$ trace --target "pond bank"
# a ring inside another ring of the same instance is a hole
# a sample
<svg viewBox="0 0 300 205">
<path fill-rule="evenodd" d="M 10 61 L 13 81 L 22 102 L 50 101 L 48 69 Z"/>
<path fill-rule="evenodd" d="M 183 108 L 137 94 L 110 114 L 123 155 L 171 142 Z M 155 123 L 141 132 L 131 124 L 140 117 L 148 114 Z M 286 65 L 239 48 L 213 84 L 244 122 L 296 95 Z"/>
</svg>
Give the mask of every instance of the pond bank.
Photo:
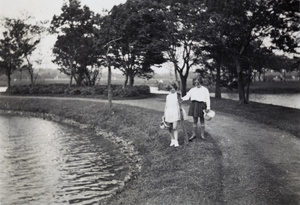
<svg viewBox="0 0 300 205">
<path fill-rule="evenodd" d="M 108 191 L 106 192 L 107 196 L 101 201 L 105 202 L 115 195 L 120 192 L 125 188 L 126 183 L 128 183 L 133 177 L 137 176 L 141 169 L 141 160 L 131 141 L 123 139 L 122 136 L 115 136 L 114 133 L 105 131 L 99 127 L 94 127 L 89 124 L 80 123 L 69 118 L 66 118 L 61 116 L 43 112 L 29 112 L 25 111 L 5 110 L 0 110 L 0 115 L 3 114 L 31 117 L 42 118 L 40 119 L 48 120 L 62 124 L 66 124 L 80 129 L 87 132 L 94 132 L 99 138 L 103 138 L 116 145 L 119 152 L 128 158 L 130 170 L 124 177 L 123 180 L 118 187 L 117 190 Z"/>
<path fill-rule="evenodd" d="M 82 124 L 87 124 L 91 128 L 97 127 L 131 142 L 137 151 L 141 161 L 141 173 L 127 183 L 123 190 L 110 201 L 105 203 L 117 205 L 123 204 L 223 204 L 297 204 L 300 200 L 299 162 L 300 150 L 299 140 L 284 129 L 279 129 L 271 125 L 250 120 L 254 108 L 259 115 L 271 115 L 270 110 L 266 110 L 265 106 L 247 105 L 240 107 L 228 100 L 214 101 L 212 106 L 217 112 L 216 118 L 206 124 L 207 140 L 203 141 L 197 138 L 186 147 L 183 146 L 183 137 L 182 126 L 179 127 L 180 149 L 169 148 L 169 137 L 167 132 L 158 128 L 163 109 L 165 99 L 161 97 L 141 100 L 114 101 L 113 113 L 108 111 L 107 104 L 95 99 L 83 99 L 23 98 L 13 97 L 11 98 L 1 98 L 0 108 L 22 111 L 41 112 L 52 114 L 73 120 Z M 190 130 L 191 123 L 186 123 L 186 129 Z M 294 124 L 294 120 L 289 118 L 287 123 Z M 283 108 L 273 107 L 279 112 Z M 260 108 L 266 112 L 260 114 Z M 121 105 L 120 103 L 131 105 Z M 228 113 L 222 112 L 222 109 Z"/>
</svg>

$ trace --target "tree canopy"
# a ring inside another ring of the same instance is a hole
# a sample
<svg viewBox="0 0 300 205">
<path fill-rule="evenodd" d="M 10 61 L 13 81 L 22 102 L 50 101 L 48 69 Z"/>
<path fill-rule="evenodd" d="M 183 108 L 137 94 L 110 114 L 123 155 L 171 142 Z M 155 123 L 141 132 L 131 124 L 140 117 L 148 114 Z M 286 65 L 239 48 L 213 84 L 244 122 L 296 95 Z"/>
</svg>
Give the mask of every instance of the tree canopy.
<svg viewBox="0 0 300 205">
<path fill-rule="evenodd" d="M 77 85 L 94 85 L 99 73 L 98 54 L 98 48 L 96 47 L 94 30 L 95 22 L 95 14 L 86 6 L 82 6 L 78 0 L 70 0 L 68 5 L 66 2 L 62 7 L 62 13 L 57 16 L 55 15 L 52 20 L 50 31 L 57 34 L 57 40 L 54 46 L 53 52 L 55 56 L 54 62 L 60 66 L 59 70 L 64 73 L 70 76 L 70 84 L 72 84 L 72 80 L 74 79 Z"/>
<path fill-rule="evenodd" d="M 43 30 L 42 26 L 38 25 L 39 24 L 33 25 L 26 22 L 30 17 L 23 19 L 15 19 L 5 18 L 4 22 L 4 26 L 6 30 L 3 33 L 4 38 L 0 40 L 0 69 L 4 70 L 5 75 L 7 76 L 8 82 L 8 88 L 10 88 L 11 80 L 11 75 L 14 71 L 18 69 L 25 68 L 29 73 L 31 78 L 31 82 L 32 86 L 34 85 L 33 76 L 33 65 L 30 59 L 32 53 L 40 42 L 41 37 L 40 35 Z"/>
</svg>

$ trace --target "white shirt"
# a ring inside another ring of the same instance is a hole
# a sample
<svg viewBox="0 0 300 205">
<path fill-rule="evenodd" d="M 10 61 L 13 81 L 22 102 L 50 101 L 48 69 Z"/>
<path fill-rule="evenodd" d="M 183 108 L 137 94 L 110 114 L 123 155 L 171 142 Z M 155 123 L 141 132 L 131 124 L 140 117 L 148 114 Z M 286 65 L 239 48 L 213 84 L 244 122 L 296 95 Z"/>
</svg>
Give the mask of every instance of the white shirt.
<svg viewBox="0 0 300 205">
<path fill-rule="evenodd" d="M 203 86 L 199 87 L 201 88 L 195 87 L 189 90 L 189 92 L 181 99 L 184 101 L 191 99 L 191 101 L 205 102 L 207 106 L 207 109 L 210 109 L 210 97 L 209 92 L 207 88 Z"/>
</svg>

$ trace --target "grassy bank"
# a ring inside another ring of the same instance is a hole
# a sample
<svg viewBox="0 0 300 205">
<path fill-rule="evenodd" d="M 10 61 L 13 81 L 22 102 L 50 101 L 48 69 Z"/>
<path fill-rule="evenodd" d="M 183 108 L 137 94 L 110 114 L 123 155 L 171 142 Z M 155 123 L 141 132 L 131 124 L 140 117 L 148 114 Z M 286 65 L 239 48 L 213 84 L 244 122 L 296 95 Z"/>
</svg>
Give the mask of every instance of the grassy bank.
<svg viewBox="0 0 300 205">
<path fill-rule="evenodd" d="M 291 108 L 280 106 L 250 102 L 249 104 L 245 104 L 239 105 L 237 101 L 230 100 L 224 99 L 212 99 L 212 109 L 225 113 L 233 115 L 239 116 L 272 126 L 291 133 L 297 137 L 300 137 L 300 110 L 298 109 Z"/>
<path fill-rule="evenodd" d="M 0 98 L 0 110 L 12 110 L 45 113 L 71 119 L 83 124 L 90 124 L 89 128 L 94 130 L 103 129 L 107 132 L 111 132 L 127 141 L 132 142 L 141 159 L 142 170 L 140 174 L 135 176 L 139 180 L 133 180 L 128 183 L 124 190 L 108 202 L 115 205 L 120 204 L 147 204 L 147 200 L 150 198 L 159 205 L 163 201 L 167 203 L 176 200 L 177 204 L 184 204 L 188 194 L 189 204 L 199 204 L 199 199 L 203 200 L 206 204 L 224 204 L 222 193 L 222 171 L 221 154 L 217 142 L 215 142 L 213 136 L 209 136 L 205 143 L 191 143 L 188 149 L 182 149 L 178 150 L 169 148 L 169 137 L 167 132 L 159 129 L 159 125 L 162 112 L 141 108 L 114 104 L 112 113 L 105 103 L 94 102 L 90 101 L 42 99 Z M 240 116 L 290 132 L 299 137 L 300 129 L 300 110 L 277 106 L 254 103 L 246 105 L 239 105 L 236 101 L 221 99 L 219 100 L 212 98 L 212 109 L 216 110 L 217 114 L 221 113 L 231 117 Z M 164 99 L 166 95 L 152 95 L 151 97 L 160 100 Z M 191 123 L 184 124 L 188 130 L 191 130 Z M 182 129 L 179 129 L 179 137 L 183 135 Z M 183 144 L 183 139 L 180 137 L 180 144 Z M 184 189 L 188 186 L 188 192 Z"/>
<path fill-rule="evenodd" d="M 275 127 L 289 132 L 298 137 L 300 137 L 300 110 L 281 106 L 251 102 L 248 104 L 240 104 L 236 101 L 225 99 L 219 99 L 211 98 L 212 109 L 218 112 L 239 116 Z M 138 108 L 128 108 L 114 111 L 116 115 L 109 116 L 108 107 L 104 106 L 93 108 L 95 107 L 90 108 L 94 103 L 86 102 L 89 106 L 84 106 L 78 107 L 77 103 L 85 103 L 83 102 L 76 102 L 70 101 L 66 107 L 60 107 L 58 102 L 47 101 L 43 103 L 43 100 L 23 99 L 14 100 L 1 98 L 0 109 L 6 110 L 7 109 L 12 109 L 21 111 L 40 112 L 52 113 L 54 114 L 63 115 L 63 117 L 69 117 L 79 121 L 81 116 L 84 123 L 86 118 L 90 118 L 95 115 L 94 111 L 101 112 L 96 115 L 102 119 L 97 119 L 97 121 L 106 128 L 106 124 L 110 124 L 111 121 L 118 120 L 114 117 L 124 117 L 123 122 L 131 118 L 135 118 L 139 113 L 132 112 L 127 114 L 122 112 L 136 109 Z M 147 97 L 163 100 L 165 99 L 165 95 L 160 95 L 152 94 Z M 107 99 L 104 96 L 86 96 L 89 98 L 96 98 Z M 140 96 L 138 97 L 132 97 L 128 99 L 148 98 L 145 96 Z M 155 121 L 157 125 L 157 119 L 160 119 L 162 113 L 158 113 L 158 117 Z M 113 100 L 125 100 L 127 99 L 116 97 Z M 150 120 L 154 117 L 152 116 L 144 116 Z M 64 97 L 64 95 L 52 95 L 55 96 Z M 96 123 L 92 121 L 87 121 L 87 123 Z M 188 105 L 190 102 L 183 102 Z M 119 108 L 124 107 L 118 105 Z M 106 120 L 110 118 L 110 122 Z M 75 110 L 80 109 L 80 111 L 75 111 Z M 86 98 L 85 96 L 80 98 Z M 72 104 L 72 107 L 68 106 Z M 73 115 L 73 110 L 75 115 Z M 154 113 L 155 111 L 150 112 Z M 113 126 L 112 130 L 114 130 Z"/>
<path fill-rule="evenodd" d="M 22 112 L 24 111 L 45 113 L 59 116 L 65 118 L 71 119 L 83 124 L 90 124 L 89 129 L 105 129 L 108 133 L 113 132 L 115 136 L 119 136 L 127 141 L 131 141 L 139 155 L 141 159 L 142 167 L 140 178 L 144 179 L 153 174 L 157 175 L 157 180 L 162 180 L 169 177 L 171 181 L 172 176 L 163 176 L 161 171 L 167 168 L 170 169 L 183 169 L 188 163 L 181 163 L 181 159 L 176 159 L 177 162 L 170 161 L 165 157 L 172 155 L 175 150 L 167 150 L 169 142 L 169 137 L 165 130 L 159 130 L 159 123 L 162 113 L 157 111 L 150 111 L 142 108 L 132 107 L 124 105 L 116 105 L 111 112 L 105 103 L 67 100 L 61 100 L 21 99 L 5 99 L 1 97 L 0 110 L 14 110 Z M 130 199 L 127 199 L 128 204 L 144 204 L 143 200 L 147 200 L 147 196 L 141 196 L 139 190 L 144 189 L 154 192 L 158 189 L 162 189 L 162 187 L 152 187 L 159 185 L 149 184 L 143 181 L 138 185 L 129 181 L 126 187 L 135 190 L 131 195 Z M 208 159 L 198 159 L 208 164 L 215 163 L 213 156 Z M 121 204 L 122 200 L 116 197 L 111 204 Z M 188 152 L 180 156 L 186 158 L 191 158 L 192 153 Z M 212 178 L 215 178 L 212 166 L 210 169 Z M 192 179 L 188 179 L 185 183 L 193 183 Z M 195 202 L 199 194 L 194 194 Z M 196 165 L 193 169 L 199 169 Z M 219 187 L 218 183 L 213 187 Z M 136 203 L 135 199 L 141 200 Z M 211 152 L 218 149 L 212 149 Z M 179 166 L 173 167 L 177 164 Z"/>
</svg>

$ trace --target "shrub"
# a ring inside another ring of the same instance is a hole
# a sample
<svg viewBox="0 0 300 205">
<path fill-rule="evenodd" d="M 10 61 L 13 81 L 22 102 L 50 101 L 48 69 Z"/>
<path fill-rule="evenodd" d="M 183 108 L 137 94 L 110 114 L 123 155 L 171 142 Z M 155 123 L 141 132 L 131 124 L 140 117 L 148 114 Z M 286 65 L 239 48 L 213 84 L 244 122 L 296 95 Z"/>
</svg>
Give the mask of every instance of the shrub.
<svg viewBox="0 0 300 205">
<path fill-rule="evenodd" d="M 83 95 L 90 95 L 94 92 L 91 90 L 95 90 L 91 87 L 84 87 L 80 89 L 80 94 Z"/>
<path fill-rule="evenodd" d="M 123 89 L 123 92 L 121 96 L 127 97 L 131 97 L 136 96 L 138 95 L 138 91 L 137 87 L 133 86 L 133 87 L 131 86 L 129 87 L 127 87 Z"/>
<path fill-rule="evenodd" d="M 107 86 L 103 85 L 96 85 L 98 86 L 94 86 L 93 94 L 99 95 L 103 95 L 105 91 L 106 89 L 107 91 Z"/>
<path fill-rule="evenodd" d="M 81 93 L 80 88 L 74 88 L 70 90 L 69 94 L 72 95 L 80 95 Z"/>
<path fill-rule="evenodd" d="M 40 94 L 40 87 L 30 87 L 29 90 L 29 94 Z"/>
<path fill-rule="evenodd" d="M 138 94 L 140 94 L 145 95 L 143 94 L 147 95 L 150 94 L 150 87 L 146 85 L 140 85 L 138 86 L 134 86 L 137 88 Z"/>
<path fill-rule="evenodd" d="M 29 90 L 30 87 L 26 86 L 11 86 L 10 89 L 7 90 L 7 94 L 8 93 L 12 95 L 21 94 L 28 94 L 30 93 Z"/>
<path fill-rule="evenodd" d="M 49 92 L 50 91 L 49 93 L 56 94 L 61 94 L 65 93 L 65 89 L 68 88 L 68 85 L 64 84 L 53 84 L 55 85 L 50 85 L 48 88 Z"/>
<path fill-rule="evenodd" d="M 51 84 L 49 85 L 36 85 L 35 87 L 25 86 L 13 86 L 6 92 L 12 95 L 20 94 L 43 95 L 55 94 L 78 95 L 108 95 L 108 85 L 99 85 L 91 87 L 82 87 L 74 86 L 70 87 L 66 84 Z M 150 87 L 146 85 L 130 86 L 125 87 L 124 89 L 122 85 L 117 85 L 113 84 L 115 85 L 111 85 L 112 91 L 112 96 L 128 97 L 132 97 L 140 95 L 146 95 L 150 94 Z"/>
</svg>

